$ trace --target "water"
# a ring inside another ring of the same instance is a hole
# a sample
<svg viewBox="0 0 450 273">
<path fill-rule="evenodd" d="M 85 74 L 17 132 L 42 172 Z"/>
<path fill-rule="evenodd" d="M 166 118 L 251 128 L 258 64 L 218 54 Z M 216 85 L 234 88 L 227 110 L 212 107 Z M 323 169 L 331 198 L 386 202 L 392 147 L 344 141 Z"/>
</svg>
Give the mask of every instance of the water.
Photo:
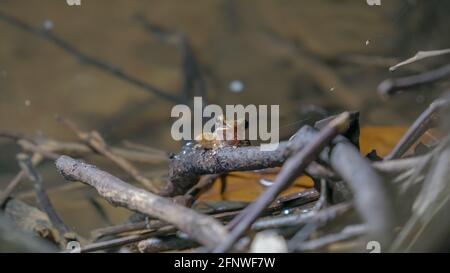
<svg viewBox="0 0 450 273">
<path fill-rule="evenodd" d="M 383 1 L 382 7 L 369 7 L 362 1 L 230 1 L 197 0 L 193 5 L 190 1 L 177 0 L 159 1 L 83 1 L 81 6 L 66 7 L 63 1 L 36 1 L 16 0 L 1 2 L 0 9 L 33 25 L 55 33 L 74 45 L 81 51 L 119 67 L 124 71 L 159 88 L 172 95 L 180 95 L 182 83 L 180 57 L 177 47 L 165 44 L 150 36 L 134 18 L 138 11 L 151 21 L 166 28 L 185 32 L 198 59 L 206 84 L 208 101 L 222 106 L 226 104 L 279 104 L 281 112 L 280 122 L 281 136 L 287 138 L 302 125 L 298 121 L 312 122 L 317 118 L 344 110 L 362 110 L 362 125 L 407 125 L 443 90 L 442 86 L 426 88 L 410 94 L 403 94 L 389 101 L 383 101 L 376 93 L 377 83 L 388 77 L 412 73 L 413 68 L 393 73 L 388 72 L 389 65 L 414 55 L 417 50 L 438 49 L 448 46 L 447 23 L 441 19 L 449 10 L 448 2 L 437 7 L 436 1 L 417 1 L 419 6 L 409 5 L 402 1 Z M 126 139 L 176 153 L 183 145 L 170 138 L 170 111 L 173 104 L 128 83 L 82 63 L 77 59 L 42 39 L 0 22 L 0 128 L 32 134 L 40 131 L 46 136 L 60 140 L 76 140 L 75 135 L 53 120 L 57 113 L 73 119 L 83 129 L 100 131 L 108 143 L 117 144 Z M 14 157 L 19 150 L 11 141 L 0 140 L 0 183 L 1 189 L 18 170 Z M 51 162 L 40 167 L 48 187 L 60 185 L 62 181 Z M 81 215 L 73 209 L 65 209 L 63 215 L 75 223 Z M 116 220 L 122 219 L 126 213 L 117 213 L 110 214 Z M 103 223 L 95 221 L 82 226 L 86 229 Z M 18 192 L 29 190 L 29 185 L 25 182 Z M 425 64 L 433 68 L 436 61 L 431 60 Z M 430 12 L 432 16 L 424 16 L 423 12 Z M 61 205 L 65 200 L 54 199 Z M 433 18 L 432 23 L 424 18 Z M 112 166 L 102 161 L 103 166 Z M 192 148 L 187 146 L 185 152 Z"/>
</svg>

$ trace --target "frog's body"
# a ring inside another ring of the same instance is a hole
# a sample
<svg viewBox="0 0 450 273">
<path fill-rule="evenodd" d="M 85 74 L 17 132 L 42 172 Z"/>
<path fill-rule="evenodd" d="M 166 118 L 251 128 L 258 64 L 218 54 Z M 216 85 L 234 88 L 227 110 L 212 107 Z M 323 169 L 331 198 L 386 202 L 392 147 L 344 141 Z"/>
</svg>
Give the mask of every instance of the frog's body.
<svg viewBox="0 0 450 273">
<path fill-rule="evenodd" d="M 221 115 L 216 118 L 216 121 L 214 133 L 209 133 L 205 132 L 195 137 L 196 144 L 196 148 L 210 149 L 214 149 L 223 147 L 228 146 L 233 146 L 237 147 L 242 146 L 247 146 L 251 143 L 247 140 L 243 140 L 245 136 L 245 130 L 247 127 L 247 122 L 245 119 L 239 120 L 227 120 Z"/>
</svg>

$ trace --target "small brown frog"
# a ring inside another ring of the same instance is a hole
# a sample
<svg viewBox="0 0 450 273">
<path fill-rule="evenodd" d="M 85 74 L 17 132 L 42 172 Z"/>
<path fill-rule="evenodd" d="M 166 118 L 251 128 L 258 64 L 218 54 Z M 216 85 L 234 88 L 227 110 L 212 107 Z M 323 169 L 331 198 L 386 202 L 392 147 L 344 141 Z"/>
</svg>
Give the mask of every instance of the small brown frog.
<svg viewBox="0 0 450 273">
<path fill-rule="evenodd" d="M 238 138 L 239 133 L 244 135 L 240 138 L 245 138 L 245 131 L 248 127 L 248 121 L 244 119 L 236 120 L 226 120 L 222 114 L 216 118 L 215 125 L 215 129 L 213 133 L 205 132 L 195 137 L 196 144 L 195 147 L 197 148 L 210 149 L 214 149 L 223 147 L 228 146 L 233 146 L 237 147 L 242 146 L 249 146 L 250 144 L 249 140 L 243 140 Z"/>
</svg>

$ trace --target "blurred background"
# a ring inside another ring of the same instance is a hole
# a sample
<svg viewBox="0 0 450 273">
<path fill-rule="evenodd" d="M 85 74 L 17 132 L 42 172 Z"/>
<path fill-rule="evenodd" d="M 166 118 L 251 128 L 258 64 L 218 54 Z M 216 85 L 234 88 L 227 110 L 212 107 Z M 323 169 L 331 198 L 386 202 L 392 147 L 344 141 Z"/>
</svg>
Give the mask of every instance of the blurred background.
<svg viewBox="0 0 450 273">
<path fill-rule="evenodd" d="M 448 48 L 450 37 L 448 18 L 450 2 L 442 0 L 382 0 L 382 6 L 369 6 L 365 0 L 279 0 L 275 1 L 261 0 L 200 0 L 194 1 L 172 0 L 159 1 L 153 0 L 81 0 L 81 6 L 70 6 L 63 0 L 0 0 L 0 11 L 38 28 L 46 28 L 77 48 L 81 52 L 115 66 L 127 73 L 183 100 L 188 104 L 193 102 L 183 91 L 183 59 L 178 46 L 163 41 L 148 31 L 140 18 L 161 28 L 184 34 L 196 58 L 209 104 L 280 104 L 280 135 L 287 138 L 303 124 L 346 110 L 361 111 L 361 126 L 408 126 L 423 109 L 447 87 L 442 85 L 424 88 L 416 92 L 405 93 L 384 101 L 376 92 L 378 84 L 385 79 L 419 72 L 438 66 L 441 58 L 424 61 L 392 73 L 388 67 L 412 56 L 418 51 Z M 170 129 L 173 121 L 170 117 L 170 111 L 175 102 L 164 99 L 85 63 L 46 40 L 31 34 L 0 20 L 0 128 L 32 135 L 41 135 L 60 140 L 77 140 L 73 133 L 54 120 L 57 114 L 70 118 L 85 130 L 97 129 L 108 143 L 115 145 L 127 140 L 159 148 L 171 152 L 178 152 L 181 144 L 171 140 Z M 65 197 L 55 193 L 52 198 L 65 220 L 82 233 L 102 224 L 97 216 L 88 221 L 79 221 L 91 213 L 75 193 Z M 10 140 L 0 139 L 0 188 L 4 187 L 20 170 L 14 157 L 20 149 Z M 56 173 L 51 161 L 41 168 L 48 187 L 63 183 L 62 178 Z M 29 183 L 22 183 L 17 195 L 30 202 L 34 200 Z M 122 220 L 128 213 L 116 208 L 109 216 L 116 222 Z"/>
</svg>

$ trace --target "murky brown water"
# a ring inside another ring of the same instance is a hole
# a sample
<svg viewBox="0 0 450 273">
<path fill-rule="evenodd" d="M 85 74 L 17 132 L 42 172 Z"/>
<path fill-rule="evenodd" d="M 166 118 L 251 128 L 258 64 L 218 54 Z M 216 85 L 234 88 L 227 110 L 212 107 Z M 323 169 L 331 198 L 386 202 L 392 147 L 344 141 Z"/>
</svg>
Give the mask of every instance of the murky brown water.
<svg viewBox="0 0 450 273">
<path fill-rule="evenodd" d="M 326 0 L 304 1 L 271 1 L 203 0 L 191 1 L 176 0 L 156 1 L 82 0 L 81 7 L 68 7 L 64 1 L 36 0 L 5 0 L 0 2 L 0 10 L 19 18 L 35 26 L 52 23 L 54 32 L 76 46 L 80 50 L 117 66 L 129 73 L 175 95 L 179 94 L 181 83 L 180 56 L 176 47 L 163 44 L 145 32 L 134 16 L 139 12 L 151 21 L 167 28 L 181 30 L 188 36 L 199 60 L 206 82 L 209 102 L 220 104 L 279 104 L 281 112 L 281 134 L 287 136 L 295 130 L 314 108 L 332 114 L 344 109 L 361 111 L 363 125 L 405 125 L 410 123 L 414 118 L 444 87 L 429 88 L 410 94 L 402 94 L 389 101 L 382 101 L 376 93 L 377 83 L 389 76 L 388 66 L 421 50 L 448 47 L 448 27 L 441 18 L 450 11 L 448 3 L 441 1 L 418 1 L 418 6 L 408 4 L 404 1 L 382 1 L 382 7 L 370 7 L 363 1 L 332 1 Z M 170 136 L 170 109 L 173 104 L 92 67 L 84 65 L 75 58 L 46 41 L 0 21 L 0 128 L 32 134 L 42 134 L 56 139 L 75 140 L 74 135 L 54 120 L 55 113 L 69 117 L 86 129 L 98 129 L 111 144 L 126 139 L 176 152 L 180 147 Z M 52 195 L 57 206 L 63 206 L 63 217 L 83 231 L 104 224 L 81 208 L 87 204 L 79 201 L 85 194 L 84 190 L 66 196 Z M 14 158 L 17 148 L 11 142 L 0 139 L 0 184 L 2 188 L 18 170 Z M 49 186 L 63 182 L 54 171 L 52 164 L 48 163 L 42 169 Z M 229 90 L 230 83 L 237 80 L 244 84 L 243 92 L 234 93 Z M 110 215 L 116 222 L 127 214 L 122 210 L 114 210 Z M 83 215 L 93 221 L 78 221 Z M 19 191 L 26 191 L 29 186 L 23 185 Z M 433 67 L 433 60 L 423 64 Z M 408 69 L 396 75 L 412 72 Z"/>
</svg>

